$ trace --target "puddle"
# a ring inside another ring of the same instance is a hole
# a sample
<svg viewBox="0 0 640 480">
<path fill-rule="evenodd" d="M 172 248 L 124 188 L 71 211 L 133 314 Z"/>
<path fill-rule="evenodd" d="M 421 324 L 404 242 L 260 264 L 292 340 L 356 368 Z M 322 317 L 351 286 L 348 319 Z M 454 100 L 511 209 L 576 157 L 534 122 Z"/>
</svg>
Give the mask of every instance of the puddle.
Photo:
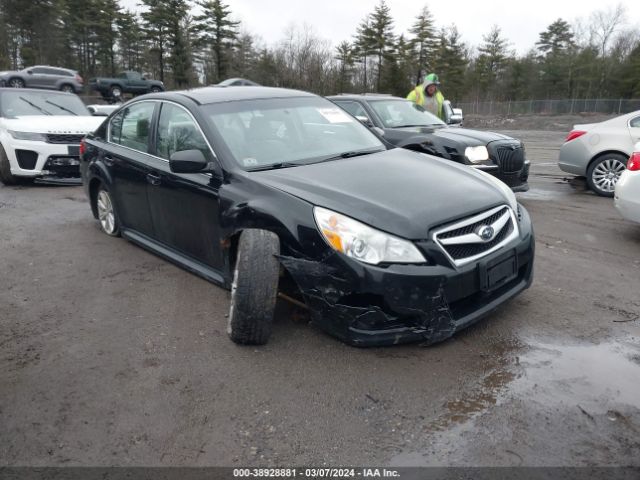
<svg viewBox="0 0 640 480">
<path fill-rule="evenodd" d="M 420 440 L 409 451 L 402 451 L 390 458 L 390 464 L 396 466 L 441 465 L 533 465 L 628 464 L 628 458 L 639 458 L 640 446 L 640 347 L 636 338 L 613 343 L 568 345 L 530 341 L 498 354 L 490 369 L 474 388 L 444 404 L 442 414 L 434 421 L 420 428 Z"/>
<path fill-rule="evenodd" d="M 532 345 L 532 348 L 521 357 L 520 362 L 524 372 L 509 385 L 508 394 L 548 405 L 553 404 L 577 405 L 594 413 L 606 413 L 612 405 L 619 404 L 640 407 L 640 364 L 637 360 L 640 355 L 640 347 L 629 342 L 595 344 L 587 345 L 562 346 L 542 343 Z"/>
</svg>

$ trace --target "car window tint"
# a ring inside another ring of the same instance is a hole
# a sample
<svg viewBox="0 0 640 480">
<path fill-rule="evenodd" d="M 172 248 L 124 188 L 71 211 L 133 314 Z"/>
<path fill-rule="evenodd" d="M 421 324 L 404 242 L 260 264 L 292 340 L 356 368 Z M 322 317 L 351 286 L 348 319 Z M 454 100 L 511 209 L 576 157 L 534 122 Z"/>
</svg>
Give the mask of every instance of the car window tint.
<svg viewBox="0 0 640 480">
<path fill-rule="evenodd" d="M 207 143 L 195 122 L 185 109 L 169 103 L 163 103 L 161 111 L 158 126 L 156 141 L 156 154 L 162 158 L 167 159 L 175 152 L 195 149 L 203 152 L 207 158 L 211 157 Z"/>
<path fill-rule="evenodd" d="M 125 108 L 122 113 L 117 116 L 111 121 L 110 136 L 110 141 L 121 145 L 148 154 L 148 143 L 150 126 L 154 108 L 156 102 L 140 102 Z"/>
<path fill-rule="evenodd" d="M 636 117 L 630 121 L 630 127 L 636 128 L 640 127 L 640 117 Z"/>
<path fill-rule="evenodd" d="M 126 79 L 127 77 L 127 73 L 125 72 L 123 72 L 119 74 L 117 78 L 122 78 Z"/>
<path fill-rule="evenodd" d="M 351 115 L 356 116 L 369 117 L 364 109 L 359 103 L 355 102 L 336 102 L 339 106 L 351 114 Z"/>
<path fill-rule="evenodd" d="M 61 71 L 56 69 L 50 68 L 47 68 L 43 69 L 45 74 L 52 75 L 61 75 Z"/>
<path fill-rule="evenodd" d="M 32 68 L 31 70 L 33 74 L 42 74 L 46 73 L 46 69 L 44 68 Z"/>
</svg>

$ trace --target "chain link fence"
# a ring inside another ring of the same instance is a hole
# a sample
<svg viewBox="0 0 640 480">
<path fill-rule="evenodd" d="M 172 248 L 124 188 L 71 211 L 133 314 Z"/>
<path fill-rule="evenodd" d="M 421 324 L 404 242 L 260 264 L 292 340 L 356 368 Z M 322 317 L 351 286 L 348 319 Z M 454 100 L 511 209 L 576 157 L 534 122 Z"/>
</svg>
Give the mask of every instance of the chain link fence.
<svg viewBox="0 0 640 480">
<path fill-rule="evenodd" d="M 506 116 L 523 114 L 568 115 L 586 113 L 619 114 L 629 113 L 640 109 L 640 99 L 564 99 L 562 100 L 537 100 L 494 102 L 463 102 L 454 106 L 463 110 L 464 114 L 490 115 L 499 115 Z"/>
</svg>

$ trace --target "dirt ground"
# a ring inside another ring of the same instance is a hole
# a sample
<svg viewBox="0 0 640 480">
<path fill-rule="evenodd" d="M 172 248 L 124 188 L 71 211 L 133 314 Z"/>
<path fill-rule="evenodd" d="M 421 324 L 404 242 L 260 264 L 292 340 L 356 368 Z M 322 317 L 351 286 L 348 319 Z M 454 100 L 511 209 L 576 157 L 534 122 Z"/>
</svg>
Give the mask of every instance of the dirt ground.
<svg viewBox="0 0 640 480">
<path fill-rule="evenodd" d="M 533 217 L 537 240 L 534 285 L 486 319 L 439 345 L 360 349 L 344 345 L 307 324 L 306 318 L 282 306 L 270 344 L 259 348 L 234 346 L 225 334 L 228 293 L 122 239 L 108 238 L 97 229 L 81 187 L 0 187 L 0 465 L 59 466 L 63 465 L 124 466 L 370 465 L 549 466 L 640 465 L 640 296 L 640 226 L 621 219 L 611 201 L 566 183 L 555 162 L 565 131 L 522 131 L 506 132 L 525 140 L 532 165 L 531 191 L 517 195 Z"/>
</svg>

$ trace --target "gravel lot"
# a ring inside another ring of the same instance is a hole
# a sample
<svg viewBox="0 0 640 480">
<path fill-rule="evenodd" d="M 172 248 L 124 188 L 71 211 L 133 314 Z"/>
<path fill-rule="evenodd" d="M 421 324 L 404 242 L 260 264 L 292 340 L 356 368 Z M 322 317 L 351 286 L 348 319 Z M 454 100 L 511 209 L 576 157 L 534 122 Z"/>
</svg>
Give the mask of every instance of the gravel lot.
<svg viewBox="0 0 640 480">
<path fill-rule="evenodd" d="M 524 139 L 532 163 L 531 191 L 518 196 L 532 214 L 538 240 L 534 286 L 485 320 L 441 344 L 425 348 L 415 345 L 375 349 L 358 349 L 347 346 L 308 325 L 305 315 L 282 304 L 271 343 L 262 348 L 232 345 L 225 332 L 228 293 L 122 239 L 109 238 L 98 231 L 81 188 L 35 186 L 0 189 L 0 465 L 229 465 L 546 465 L 640 465 L 640 296 L 640 226 L 626 222 L 616 212 L 611 201 L 566 183 L 555 163 L 564 132 L 520 131 L 507 133 Z"/>
</svg>

